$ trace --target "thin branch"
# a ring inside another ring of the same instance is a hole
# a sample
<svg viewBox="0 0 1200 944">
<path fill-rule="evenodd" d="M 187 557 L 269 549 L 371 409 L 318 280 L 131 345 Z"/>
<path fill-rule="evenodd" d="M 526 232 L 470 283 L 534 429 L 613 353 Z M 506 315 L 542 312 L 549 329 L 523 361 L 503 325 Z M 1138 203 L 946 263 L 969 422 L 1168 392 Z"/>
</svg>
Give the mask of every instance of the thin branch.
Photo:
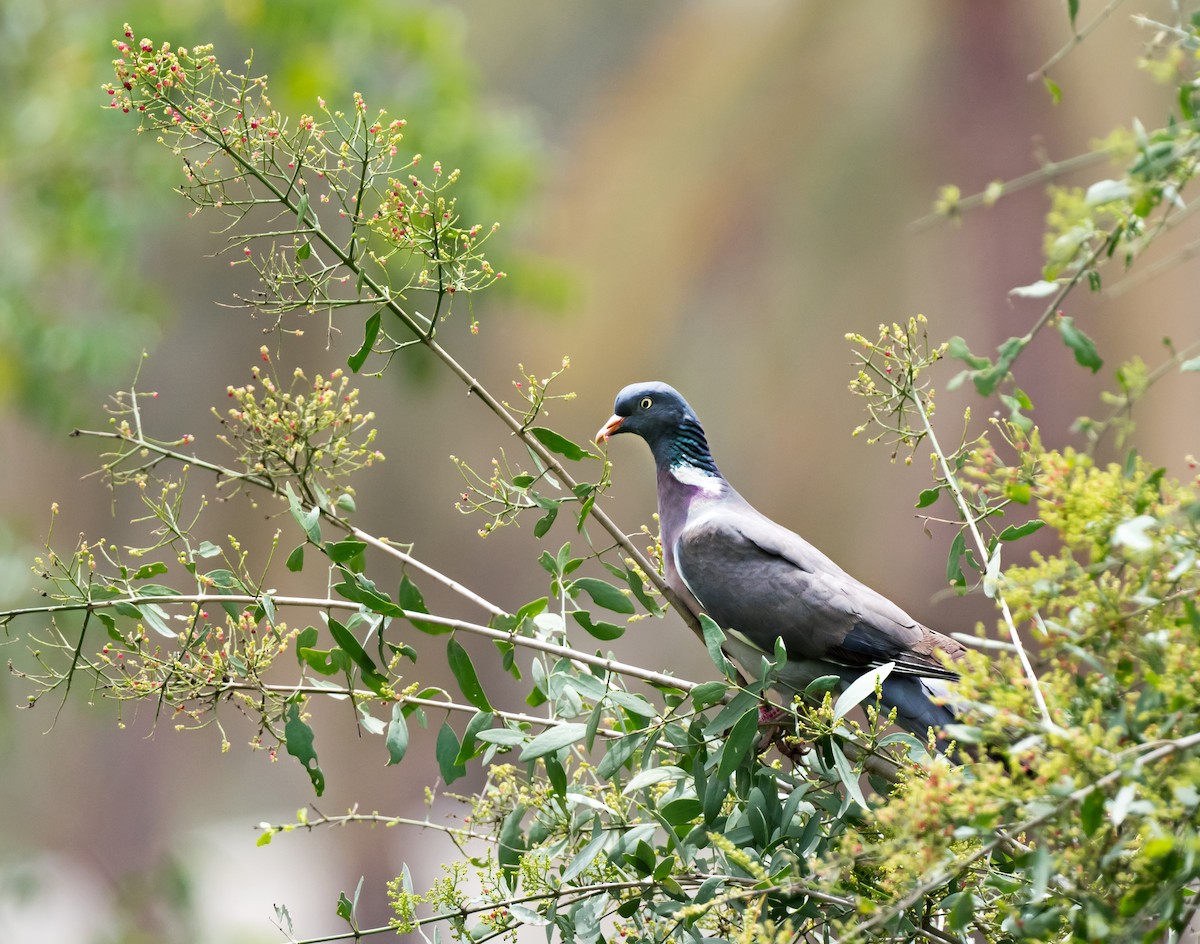
<svg viewBox="0 0 1200 944">
<path fill-rule="evenodd" d="M 365 543 L 429 576 L 494 615 L 507 615 L 504 610 L 462 584 L 402 550 L 396 544 L 375 537 L 350 524 L 347 520 L 321 509 L 324 518 Z M 71 435 L 118 439 L 140 449 L 145 449 L 187 465 L 208 470 L 228 480 L 248 482 L 263 488 L 276 496 L 282 495 L 277 483 L 270 478 L 256 473 L 245 473 L 182 453 L 156 442 L 147 440 L 144 436 L 130 437 L 115 431 L 75 429 Z"/>
<path fill-rule="evenodd" d="M 1003 183 L 1000 197 L 1008 196 L 1027 187 L 1050 180 L 1069 172 L 1109 160 L 1112 155 L 1110 149 L 1101 149 L 1076 155 L 1056 162 L 1050 161 L 1042 163 L 1038 168 Z M 959 211 L 970 210 L 987 203 L 993 198 L 987 189 L 957 200 L 953 208 Z M 946 218 L 946 213 L 932 212 L 913 221 L 909 227 L 914 231 L 921 231 Z"/>
<path fill-rule="evenodd" d="M 487 600 L 472 590 L 416 558 L 385 538 L 381 539 L 371 535 L 357 527 L 348 525 L 349 533 L 357 539 L 380 551 L 393 557 L 429 576 L 465 598 L 477 604 L 482 608 L 497 616 L 508 615 L 506 611 Z"/>
<path fill-rule="evenodd" d="M 302 684 L 295 685 L 240 682 L 230 681 L 212 685 L 216 694 L 232 691 L 266 692 L 287 695 L 298 693 L 310 695 L 342 695 L 354 698 L 358 701 L 367 701 L 379 697 L 375 692 L 364 688 L 307 686 Z M 472 705 L 452 701 L 408 696 L 399 696 L 389 700 L 389 704 L 407 704 L 423 708 L 440 709 L 475 715 L 481 710 Z M 571 723 L 562 719 L 510 711 L 493 707 L 491 713 L 501 718 L 523 724 L 535 724 L 545 728 L 558 727 Z M 619 739 L 631 733 L 609 728 L 596 728 L 596 734 L 609 739 Z"/>
<path fill-rule="evenodd" d="M 591 655 L 573 648 L 462 620 L 421 613 L 411 613 L 407 617 L 554 655 L 620 675 L 639 679 L 651 685 L 689 692 L 701 684 L 604 657 Z M 277 606 L 302 606 L 323 609 L 341 609 L 359 611 L 361 604 L 342 599 L 285 596 L 266 594 L 260 596 L 244 594 L 164 594 L 150 597 L 133 596 L 102 600 L 11 609 L 3 612 L 5 618 L 41 613 L 48 614 L 106 609 L 123 604 L 171 604 L 220 605 L 226 603 L 260 604 L 265 595 Z"/>
<path fill-rule="evenodd" d="M 1059 49 L 1038 69 L 1027 76 L 1027 80 L 1033 82 L 1045 77 L 1050 69 L 1063 59 L 1102 23 L 1125 0 L 1110 0 L 1106 7 L 1102 10 L 1086 25 L 1082 29 L 1075 31 L 1070 41 Z"/>
<path fill-rule="evenodd" d="M 990 559 L 986 544 L 978 528 L 974 517 L 934 431 L 925 403 L 919 392 L 912 390 L 912 398 L 942 471 L 943 476 L 963 517 L 982 560 L 986 564 Z M 1065 732 L 1053 721 L 1038 679 L 1018 631 L 1003 593 L 997 587 L 995 596 L 1009 633 L 1010 639 L 1030 683 L 1032 693 L 1042 718 L 1043 727 L 1048 731 L 1059 733 Z"/>
</svg>

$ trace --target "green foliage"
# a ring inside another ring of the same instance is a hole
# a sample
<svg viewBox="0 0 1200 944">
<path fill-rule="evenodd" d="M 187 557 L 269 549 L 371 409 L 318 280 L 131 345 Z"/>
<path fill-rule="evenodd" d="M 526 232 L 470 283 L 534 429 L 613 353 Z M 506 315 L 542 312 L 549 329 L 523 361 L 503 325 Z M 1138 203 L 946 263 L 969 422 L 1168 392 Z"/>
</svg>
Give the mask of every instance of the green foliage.
<svg viewBox="0 0 1200 944">
<path fill-rule="evenodd" d="M 0 76 L 22 102 L 0 115 L 4 143 L 0 160 L 8 248 L 0 260 L 0 401 L 18 404 L 24 413 L 61 422 L 78 422 L 92 403 L 124 378 L 131 353 L 153 346 L 179 317 L 193 314 L 170 301 L 176 278 L 144 264 L 178 220 L 171 190 L 177 163 L 144 161 L 143 142 L 122 133 L 101 108 L 110 98 L 95 93 L 105 74 L 101 59 L 111 31 L 124 20 L 222 42 L 231 62 L 251 54 L 278 65 L 272 96 L 287 111 L 311 110 L 319 93 L 347 103 L 356 88 L 371 98 L 387 93 L 404 102 L 411 153 L 453 153 L 473 174 L 459 189 L 483 219 L 516 220 L 535 181 L 542 145 L 531 115 L 493 102 L 482 109 L 477 76 L 458 11 L 435 4 L 350 0 L 334 9 L 313 0 L 284 4 L 182 4 L 157 0 L 46 0 L 33 6 L 21 0 L 1 0 L 0 9 L 10 47 L 0 66 Z M 120 184 L 136 166 L 137 192 Z M 54 273 L 55 292 L 45 292 L 45 273 Z M 545 305 L 553 300 L 530 292 L 525 297 Z"/>
</svg>

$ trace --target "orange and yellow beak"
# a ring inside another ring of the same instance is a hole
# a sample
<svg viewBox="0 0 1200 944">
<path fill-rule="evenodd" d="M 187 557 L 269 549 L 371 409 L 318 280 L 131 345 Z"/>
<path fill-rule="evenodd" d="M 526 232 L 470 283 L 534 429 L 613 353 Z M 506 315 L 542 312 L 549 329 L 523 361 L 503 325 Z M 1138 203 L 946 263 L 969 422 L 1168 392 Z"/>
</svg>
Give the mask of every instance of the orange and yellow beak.
<svg viewBox="0 0 1200 944">
<path fill-rule="evenodd" d="M 597 432 L 594 438 L 594 442 L 601 443 L 605 442 L 618 431 L 625 418 L 614 414 Z"/>
</svg>

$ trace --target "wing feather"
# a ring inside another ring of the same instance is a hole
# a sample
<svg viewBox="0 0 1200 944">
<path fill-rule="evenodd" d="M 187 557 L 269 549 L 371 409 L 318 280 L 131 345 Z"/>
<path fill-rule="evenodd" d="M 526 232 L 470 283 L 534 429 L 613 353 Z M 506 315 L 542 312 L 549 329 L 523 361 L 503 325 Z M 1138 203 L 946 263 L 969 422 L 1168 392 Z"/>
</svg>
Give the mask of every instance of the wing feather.
<svg viewBox="0 0 1200 944">
<path fill-rule="evenodd" d="M 942 664 L 939 651 L 953 659 L 963 651 L 958 643 L 921 625 L 890 600 L 856 580 L 799 535 L 766 518 L 747 505 L 725 501 L 685 524 L 673 548 L 674 562 L 681 578 L 703 608 L 721 625 L 739 632 L 767 653 L 772 651 L 776 637 L 782 637 L 790 659 L 823 660 L 840 665 L 865 668 L 892 661 L 898 673 L 951 680 L 958 676 Z"/>
</svg>

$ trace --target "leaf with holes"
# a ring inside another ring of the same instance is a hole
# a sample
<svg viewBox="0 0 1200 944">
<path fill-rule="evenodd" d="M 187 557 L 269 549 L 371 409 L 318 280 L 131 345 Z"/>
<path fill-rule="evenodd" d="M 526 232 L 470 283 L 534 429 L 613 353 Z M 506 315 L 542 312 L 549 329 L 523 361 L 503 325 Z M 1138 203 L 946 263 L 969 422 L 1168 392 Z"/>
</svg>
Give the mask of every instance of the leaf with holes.
<svg viewBox="0 0 1200 944">
<path fill-rule="evenodd" d="M 318 759 L 314 747 L 314 735 L 310 726 L 301 719 L 299 701 L 291 701 L 288 705 L 284 732 L 287 752 L 302 764 L 309 776 L 317 796 L 322 796 L 325 785 L 325 777 L 318 763 Z"/>
</svg>

